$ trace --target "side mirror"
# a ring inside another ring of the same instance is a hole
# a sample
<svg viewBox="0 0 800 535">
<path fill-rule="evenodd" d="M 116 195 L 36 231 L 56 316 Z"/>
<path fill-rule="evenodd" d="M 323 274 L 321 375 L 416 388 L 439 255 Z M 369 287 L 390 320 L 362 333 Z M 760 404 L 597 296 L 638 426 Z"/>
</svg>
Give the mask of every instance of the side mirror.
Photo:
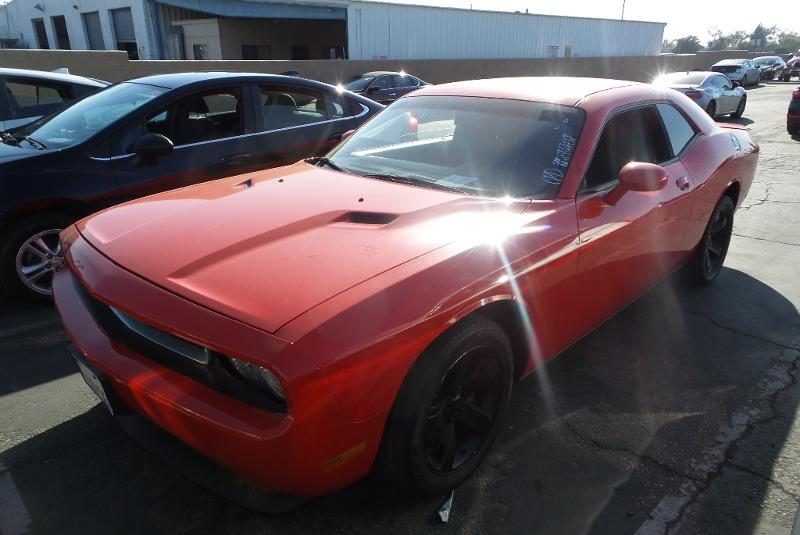
<svg viewBox="0 0 800 535">
<path fill-rule="evenodd" d="M 616 187 L 610 191 L 604 200 L 608 205 L 614 205 L 621 199 L 623 195 L 629 191 L 642 192 L 650 192 L 662 190 L 666 185 L 668 181 L 666 170 L 659 165 L 645 162 L 630 162 L 623 167 L 619 174 L 619 181 Z"/>
<path fill-rule="evenodd" d="M 742 84 L 738 81 L 731 81 L 732 87 L 735 88 L 740 86 Z"/>
<path fill-rule="evenodd" d="M 150 161 L 154 162 L 157 158 L 166 156 L 172 153 L 174 148 L 172 141 L 161 134 L 149 133 L 144 135 L 135 141 L 133 147 L 133 152 L 145 162 Z"/>
<path fill-rule="evenodd" d="M 355 131 L 355 129 L 352 129 L 347 131 L 342 134 L 340 140 L 343 141 L 350 137 Z"/>
</svg>

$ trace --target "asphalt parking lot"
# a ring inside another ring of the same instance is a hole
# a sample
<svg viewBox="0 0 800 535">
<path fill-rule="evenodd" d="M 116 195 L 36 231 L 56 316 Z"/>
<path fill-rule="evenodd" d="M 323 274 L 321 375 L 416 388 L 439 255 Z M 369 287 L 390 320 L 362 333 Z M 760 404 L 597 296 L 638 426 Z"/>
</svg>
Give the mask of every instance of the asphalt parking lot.
<svg viewBox="0 0 800 535">
<path fill-rule="evenodd" d="M 67 339 L 52 308 L 7 301 L 0 304 L 0 534 L 45 533 L 152 533 L 189 534 L 212 533 L 396 533 L 689 534 L 790 533 L 800 501 L 800 425 L 796 425 L 800 393 L 800 269 L 800 141 L 789 138 L 785 128 L 786 107 L 794 84 L 772 83 L 748 90 L 748 107 L 740 123 L 748 125 L 762 150 L 756 181 L 737 217 L 726 268 L 713 286 L 702 289 L 687 286 L 678 276 L 669 279 L 515 389 L 504 431 L 484 464 L 469 482 L 456 490 L 449 524 L 436 523 L 435 514 L 443 499 L 411 502 L 380 482 L 368 479 L 332 496 L 317 499 L 288 514 L 272 517 L 247 511 L 187 481 L 130 441 L 84 383 L 66 353 Z"/>
</svg>

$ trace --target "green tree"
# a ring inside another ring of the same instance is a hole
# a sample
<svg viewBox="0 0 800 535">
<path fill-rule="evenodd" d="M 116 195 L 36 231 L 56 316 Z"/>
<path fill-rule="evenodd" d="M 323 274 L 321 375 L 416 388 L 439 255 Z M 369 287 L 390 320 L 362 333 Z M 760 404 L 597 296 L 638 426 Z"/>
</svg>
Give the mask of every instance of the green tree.
<svg viewBox="0 0 800 535">
<path fill-rule="evenodd" d="M 783 30 L 778 32 L 777 33 L 776 41 L 774 51 L 777 54 L 788 54 L 797 52 L 800 48 L 800 33 Z"/>
<path fill-rule="evenodd" d="M 753 50 L 767 50 L 774 47 L 776 45 L 774 38 L 778 31 L 777 26 L 766 27 L 759 23 L 753 32 L 749 36 Z"/>
<path fill-rule="evenodd" d="M 702 48 L 702 44 L 697 36 L 689 35 L 675 40 L 673 51 L 678 54 L 685 53 L 696 53 Z"/>
</svg>

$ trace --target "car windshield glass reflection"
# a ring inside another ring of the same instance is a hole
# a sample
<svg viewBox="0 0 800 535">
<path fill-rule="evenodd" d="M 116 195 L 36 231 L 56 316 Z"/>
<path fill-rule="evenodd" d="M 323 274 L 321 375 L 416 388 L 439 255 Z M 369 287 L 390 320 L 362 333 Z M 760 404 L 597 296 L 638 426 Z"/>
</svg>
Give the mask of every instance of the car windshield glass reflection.
<svg viewBox="0 0 800 535">
<path fill-rule="evenodd" d="M 584 119 L 584 112 L 578 108 L 526 101 L 464 97 L 425 96 L 403 99 L 389 107 L 329 155 L 335 165 L 350 172 L 380 179 L 408 182 L 439 189 L 453 189 L 476 195 L 551 198 L 557 195 L 570 164 Z"/>
<path fill-rule="evenodd" d="M 80 101 L 61 112 L 44 118 L 18 131 L 15 135 L 19 140 L 28 137 L 44 144 L 49 148 L 63 148 L 83 142 L 122 117 L 132 112 L 151 100 L 164 93 L 167 89 L 148 85 L 131 83 L 122 83 Z"/>
</svg>

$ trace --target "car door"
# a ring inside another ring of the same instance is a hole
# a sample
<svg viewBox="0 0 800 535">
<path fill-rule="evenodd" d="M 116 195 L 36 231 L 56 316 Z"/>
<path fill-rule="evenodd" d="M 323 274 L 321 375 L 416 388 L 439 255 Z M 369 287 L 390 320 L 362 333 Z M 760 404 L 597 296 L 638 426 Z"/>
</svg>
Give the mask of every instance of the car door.
<svg viewBox="0 0 800 535">
<path fill-rule="evenodd" d="M 393 86 L 391 75 L 383 75 L 376 77 L 367 89 L 365 93 L 367 97 L 378 102 L 385 103 L 394 101 L 397 97 L 396 93 Z"/>
<path fill-rule="evenodd" d="M 591 161 L 585 173 L 583 186 L 576 200 L 580 245 L 577 273 L 579 284 L 591 297 L 591 302 L 585 302 L 586 311 L 576 317 L 585 323 L 572 326 L 581 334 L 595 327 L 626 304 L 640 295 L 676 267 L 685 256 L 683 238 L 691 208 L 688 194 L 693 188 L 692 180 L 680 159 L 673 152 L 661 114 L 656 105 L 650 104 L 616 112 L 608 121 L 600 137 Z M 606 203 L 607 196 L 616 187 L 620 169 L 631 160 L 662 164 L 669 180 L 663 190 L 652 192 L 627 192 L 613 205 Z M 674 114 L 683 115 L 670 106 L 665 112 L 674 120 Z"/>
<path fill-rule="evenodd" d="M 158 109 L 138 117 L 112 136 L 112 156 L 117 184 L 125 190 L 125 196 L 131 198 L 249 171 L 257 168 L 257 140 L 251 134 L 254 130 L 253 108 L 245 86 L 235 84 L 199 90 L 185 95 Z M 150 133 L 165 135 L 174 143 L 173 152 L 154 161 L 144 160 L 134 153 L 134 145 L 139 138 Z"/>
<path fill-rule="evenodd" d="M 395 99 L 403 96 L 416 90 L 419 86 L 419 80 L 409 75 L 392 75 L 395 97 Z"/>
<path fill-rule="evenodd" d="M 287 165 L 309 157 L 323 155 L 339 142 L 343 134 L 359 124 L 358 117 L 365 115 L 364 107 L 340 94 L 315 87 L 299 85 L 295 86 L 268 84 L 254 86 L 258 134 L 253 137 L 257 140 L 258 165 L 263 168 Z"/>
<path fill-rule="evenodd" d="M 719 114 L 731 113 L 735 111 L 738 105 L 740 96 L 734 91 L 733 84 L 725 76 L 719 76 L 713 81 L 720 91 L 718 111 Z"/>
</svg>

